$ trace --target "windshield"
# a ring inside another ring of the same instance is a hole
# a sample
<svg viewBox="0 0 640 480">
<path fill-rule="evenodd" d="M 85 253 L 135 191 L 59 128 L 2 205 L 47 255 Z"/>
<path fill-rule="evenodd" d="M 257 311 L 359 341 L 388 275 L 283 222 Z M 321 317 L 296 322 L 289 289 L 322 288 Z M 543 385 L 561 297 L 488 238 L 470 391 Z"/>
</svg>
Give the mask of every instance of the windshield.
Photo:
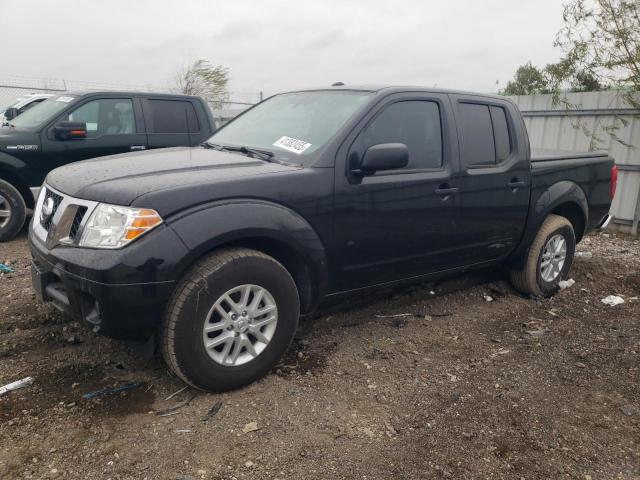
<svg viewBox="0 0 640 480">
<path fill-rule="evenodd" d="M 75 97 L 61 95 L 44 100 L 10 121 L 12 126 L 24 128 L 33 128 L 38 126 L 47 121 L 67 107 L 71 102 L 75 100 Z"/>
<path fill-rule="evenodd" d="M 2 114 L 8 109 L 17 105 L 24 100 L 25 100 L 25 97 L 20 97 L 16 99 L 16 100 L 9 104 L 3 107 L 0 107 L 0 115 Z"/>
<path fill-rule="evenodd" d="M 277 95 L 263 102 L 225 126 L 210 138 L 208 142 L 226 146 L 242 146 L 272 151 L 279 158 L 300 161 L 301 157 L 312 153 L 325 144 L 338 130 L 371 96 L 372 92 L 356 91 L 309 91 Z"/>
</svg>

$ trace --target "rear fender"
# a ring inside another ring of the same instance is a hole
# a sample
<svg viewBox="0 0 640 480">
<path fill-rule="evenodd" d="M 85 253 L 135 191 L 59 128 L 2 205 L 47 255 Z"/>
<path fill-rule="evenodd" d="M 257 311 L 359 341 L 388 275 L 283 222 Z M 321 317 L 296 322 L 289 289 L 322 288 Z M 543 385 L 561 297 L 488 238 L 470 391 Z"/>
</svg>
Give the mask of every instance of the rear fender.
<svg viewBox="0 0 640 480">
<path fill-rule="evenodd" d="M 534 190 L 532 197 L 532 205 L 530 209 L 524 234 L 519 246 L 510 256 L 509 261 L 512 267 L 518 269 L 523 268 L 529 248 L 547 216 L 557 209 L 568 204 L 574 205 L 578 207 L 582 213 L 583 217 L 583 225 L 587 225 L 588 213 L 588 202 L 585 193 L 576 183 L 569 181 L 562 181 L 556 183 L 541 191 Z M 583 237 L 584 231 L 575 233 L 577 238 Z"/>
</svg>

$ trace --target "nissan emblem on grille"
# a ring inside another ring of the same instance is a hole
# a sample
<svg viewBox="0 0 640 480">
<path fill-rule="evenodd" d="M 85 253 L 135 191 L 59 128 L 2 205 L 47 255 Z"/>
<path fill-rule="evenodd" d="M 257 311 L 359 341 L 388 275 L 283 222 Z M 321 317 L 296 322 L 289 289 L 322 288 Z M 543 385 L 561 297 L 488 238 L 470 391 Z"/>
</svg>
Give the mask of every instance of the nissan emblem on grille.
<svg viewBox="0 0 640 480">
<path fill-rule="evenodd" d="M 41 212 L 40 219 L 42 223 L 46 223 L 49 219 L 53 213 L 55 205 L 55 200 L 51 197 L 47 197 L 43 203 Z"/>
</svg>

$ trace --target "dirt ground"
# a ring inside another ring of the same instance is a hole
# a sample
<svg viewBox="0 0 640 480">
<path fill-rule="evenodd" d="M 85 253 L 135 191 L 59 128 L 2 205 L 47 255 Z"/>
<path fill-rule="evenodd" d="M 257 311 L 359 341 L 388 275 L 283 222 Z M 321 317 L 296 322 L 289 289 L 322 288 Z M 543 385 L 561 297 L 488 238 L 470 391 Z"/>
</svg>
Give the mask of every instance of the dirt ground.
<svg viewBox="0 0 640 480">
<path fill-rule="evenodd" d="M 577 247 L 593 256 L 577 258 L 571 274 L 576 283 L 553 298 L 535 301 L 516 294 L 497 272 L 481 272 L 440 283 L 380 292 L 327 307 L 302 325 L 287 357 L 266 378 L 238 392 L 207 394 L 186 389 L 169 400 L 164 399 L 185 385 L 170 375 L 151 347 L 100 337 L 36 301 L 30 287 L 28 246 L 24 232 L 17 240 L 0 245 L 0 262 L 11 265 L 16 273 L 0 274 L 0 385 L 28 376 L 36 378 L 32 386 L 0 397 L 0 479 L 9 479 L 372 479 L 485 478 L 526 479 L 639 479 L 640 475 L 640 248 L 638 241 L 613 234 L 590 236 Z M 105 387 L 140 384 L 132 390 L 94 400 L 83 399 L 83 394 Z M 626 303 L 613 307 L 600 303 L 609 294 L 621 295 Z M 219 401 L 220 411 L 206 415 Z"/>
</svg>

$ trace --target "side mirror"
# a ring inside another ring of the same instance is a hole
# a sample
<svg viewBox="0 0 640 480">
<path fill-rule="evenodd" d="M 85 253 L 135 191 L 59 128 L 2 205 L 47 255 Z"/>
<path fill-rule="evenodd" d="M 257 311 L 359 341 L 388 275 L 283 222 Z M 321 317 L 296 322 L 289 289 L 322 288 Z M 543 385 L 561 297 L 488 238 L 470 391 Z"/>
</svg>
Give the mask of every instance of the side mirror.
<svg viewBox="0 0 640 480">
<path fill-rule="evenodd" d="M 360 165 L 359 171 L 355 172 L 366 175 L 375 173 L 376 171 L 400 169 L 406 167 L 408 163 L 409 155 L 408 149 L 406 145 L 401 143 L 388 143 L 386 144 L 380 144 L 369 147 L 366 151 Z"/>
<path fill-rule="evenodd" d="M 4 114 L 5 120 L 9 121 L 18 116 L 20 113 L 18 109 L 14 107 L 10 107 L 5 110 Z"/>
<path fill-rule="evenodd" d="M 57 124 L 53 127 L 53 132 L 56 139 L 65 141 L 75 139 L 83 139 L 87 137 L 87 130 L 85 122 L 74 122 L 64 121 Z"/>
</svg>

